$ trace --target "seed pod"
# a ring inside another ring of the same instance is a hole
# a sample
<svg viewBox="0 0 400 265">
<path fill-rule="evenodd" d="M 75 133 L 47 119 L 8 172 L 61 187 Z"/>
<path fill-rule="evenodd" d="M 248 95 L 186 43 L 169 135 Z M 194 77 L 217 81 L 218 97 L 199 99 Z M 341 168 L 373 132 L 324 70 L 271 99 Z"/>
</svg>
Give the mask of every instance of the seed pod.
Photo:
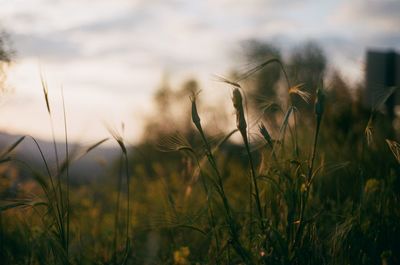
<svg viewBox="0 0 400 265">
<path fill-rule="evenodd" d="M 232 99 L 233 103 L 236 113 L 236 124 L 238 129 L 241 133 L 243 137 L 247 137 L 247 131 L 246 133 L 247 126 L 244 113 L 243 104 L 243 99 L 240 91 L 238 88 L 234 88 L 233 93 Z"/>
<path fill-rule="evenodd" d="M 201 121 L 197 111 L 196 101 L 196 97 L 194 94 L 193 97 L 189 98 L 191 99 L 192 106 L 191 104 L 192 112 L 192 120 L 195 125 L 199 131 L 201 127 Z"/>
<path fill-rule="evenodd" d="M 315 113 L 318 117 L 322 117 L 322 115 L 324 111 L 325 95 L 323 91 L 322 86 L 317 89 L 317 93 L 315 103 Z"/>
<path fill-rule="evenodd" d="M 272 147 L 273 146 L 272 139 L 268 131 L 262 122 L 259 125 L 259 130 L 261 134 L 267 142 L 270 147 Z"/>
<path fill-rule="evenodd" d="M 42 74 L 41 73 L 40 79 L 41 77 L 41 83 L 44 94 L 47 110 L 50 115 L 51 115 L 50 105 L 49 101 L 48 92 L 48 88 L 47 83 Z"/>
</svg>

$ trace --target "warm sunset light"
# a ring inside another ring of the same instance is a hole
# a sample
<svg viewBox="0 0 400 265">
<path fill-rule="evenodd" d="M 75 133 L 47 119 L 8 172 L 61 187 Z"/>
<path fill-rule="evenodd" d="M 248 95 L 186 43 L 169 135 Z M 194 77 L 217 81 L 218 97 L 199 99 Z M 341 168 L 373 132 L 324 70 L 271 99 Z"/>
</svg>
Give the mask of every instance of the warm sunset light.
<svg viewBox="0 0 400 265">
<path fill-rule="evenodd" d="M 400 265 L 400 25 L 400 0 L 104 0 L 0 0 L 0 264 L 122 265 L 135 264 L 217 264 L 335 265 L 350 264 Z"/>
</svg>

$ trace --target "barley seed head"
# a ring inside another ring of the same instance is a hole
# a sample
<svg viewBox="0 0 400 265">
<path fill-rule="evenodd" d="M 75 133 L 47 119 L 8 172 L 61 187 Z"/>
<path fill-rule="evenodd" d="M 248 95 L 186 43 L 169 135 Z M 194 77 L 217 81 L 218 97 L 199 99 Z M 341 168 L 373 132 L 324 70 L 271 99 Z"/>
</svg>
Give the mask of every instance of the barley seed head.
<svg viewBox="0 0 400 265">
<path fill-rule="evenodd" d="M 194 94 L 190 97 L 191 103 L 191 108 L 192 114 L 191 112 L 192 118 L 192 120 L 196 127 L 199 128 L 201 127 L 201 120 L 197 110 L 196 99 L 198 93 L 192 93 Z"/>
<path fill-rule="evenodd" d="M 321 85 L 317 90 L 315 102 L 315 114 L 319 117 L 321 117 L 324 111 L 325 99 L 325 92 L 324 94 L 322 83 Z"/>
<path fill-rule="evenodd" d="M 246 120 L 245 118 L 243 104 L 243 100 L 242 95 L 240 91 L 236 86 L 233 90 L 232 99 L 233 103 L 236 113 L 236 124 L 243 137 L 247 137 L 247 131 L 246 133 L 247 125 Z"/>
</svg>

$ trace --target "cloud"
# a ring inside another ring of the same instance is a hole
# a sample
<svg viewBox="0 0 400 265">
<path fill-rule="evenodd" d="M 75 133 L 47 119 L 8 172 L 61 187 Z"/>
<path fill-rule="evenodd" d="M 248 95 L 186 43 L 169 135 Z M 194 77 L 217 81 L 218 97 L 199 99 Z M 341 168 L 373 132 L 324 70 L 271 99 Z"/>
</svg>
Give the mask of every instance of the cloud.
<svg viewBox="0 0 400 265">
<path fill-rule="evenodd" d="M 15 45 L 14 49 L 16 50 L 19 58 L 30 57 L 40 58 L 44 60 L 61 60 L 65 63 L 66 60 L 73 60 L 77 58 L 81 55 L 78 45 L 64 36 L 60 36 L 60 34 L 31 35 L 25 34 L 15 34 L 12 36 L 12 40 Z"/>
<path fill-rule="evenodd" d="M 398 27 L 400 23 L 400 1 L 394 0 L 356 0 L 354 1 L 343 1 L 341 5 L 337 9 L 335 13 L 332 17 L 337 24 L 341 26 L 347 26 L 349 30 L 354 29 L 366 34 L 385 31 L 395 34 L 399 34 Z"/>
</svg>

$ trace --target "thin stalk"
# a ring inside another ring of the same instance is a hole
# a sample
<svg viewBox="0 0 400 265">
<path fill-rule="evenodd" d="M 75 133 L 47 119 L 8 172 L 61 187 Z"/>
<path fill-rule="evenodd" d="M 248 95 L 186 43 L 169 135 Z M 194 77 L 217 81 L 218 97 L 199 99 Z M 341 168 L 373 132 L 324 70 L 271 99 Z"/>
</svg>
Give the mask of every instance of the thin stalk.
<svg viewBox="0 0 400 265">
<path fill-rule="evenodd" d="M 66 249 L 67 259 L 69 263 L 69 246 L 70 226 L 70 205 L 69 190 L 70 186 L 69 165 L 69 155 L 68 136 L 68 132 L 66 116 L 66 112 L 64 96 L 63 88 L 61 89 L 62 99 L 63 108 L 64 128 L 65 139 L 66 165 L 66 205 L 67 231 L 67 236 Z"/>
<path fill-rule="evenodd" d="M 120 162 L 119 175 L 117 187 L 117 192 L 116 211 L 114 221 L 114 230 L 113 247 L 114 251 L 113 256 L 113 264 L 117 264 L 117 251 L 118 235 L 119 215 L 120 203 L 120 199 L 122 184 L 122 173 L 123 161 L 123 157 L 121 156 Z"/>
<path fill-rule="evenodd" d="M 49 119 L 50 121 L 52 137 L 53 146 L 55 155 L 57 172 L 57 186 L 60 198 L 60 207 L 61 207 L 60 211 L 63 215 L 64 213 L 64 201 L 63 199 L 61 185 L 60 166 L 58 154 L 57 146 L 55 138 L 54 124 L 53 122 L 50 104 L 47 83 L 42 73 L 43 72 L 40 72 L 41 82 L 42 87 L 47 110 Z M 56 195 L 56 191 L 54 189 L 55 193 Z"/>
<path fill-rule="evenodd" d="M 314 165 L 317 149 L 317 145 L 321 122 L 324 109 L 324 105 L 325 97 L 321 86 L 317 91 L 317 95 L 315 104 L 316 124 L 314 139 L 313 147 L 311 155 L 309 164 L 307 177 L 305 185 L 306 185 L 306 190 L 304 195 L 301 195 L 302 201 L 301 199 L 301 204 L 299 220 L 299 225 L 298 225 L 293 245 L 293 250 L 298 243 L 300 235 L 303 229 L 304 223 L 304 215 L 305 209 L 307 204 L 311 186 L 313 175 L 313 171 Z"/>
<path fill-rule="evenodd" d="M 238 229 L 237 225 L 234 219 L 225 193 L 221 175 L 217 166 L 216 161 L 213 155 L 212 150 L 207 140 L 201 125 L 201 121 L 197 111 L 196 100 L 196 95 L 195 93 L 191 99 L 192 103 L 192 120 L 200 134 L 206 149 L 206 155 L 210 164 L 214 171 L 217 176 L 217 190 L 222 200 L 224 208 L 226 212 L 226 217 L 229 229 L 233 247 L 237 253 L 242 259 L 246 264 L 253 264 L 251 257 L 247 250 L 243 248 L 242 244 L 240 243 Z"/>
<path fill-rule="evenodd" d="M 121 163 L 122 166 L 122 161 L 124 158 L 125 162 L 125 170 L 127 186 L 127 212 L 126 219 L 127 217 L 126 228 L 126 234 L 125 253 L 124 258 L 122 262 L 124 265 L 127 261 L 130 242 L 130 186 L 129 167 L 127 149 L 124 143 L 123 137 L 114 129 L 110 127 L 107 126 L 107 128 L 110 133 L 120 147 L 120 148 L 122 152 Z M 122 123 L 122 131 L 124 130 L 124 126 Z M 120 179 L 122 179 L 122 173 L 120 175 Z M 120 188 L 118 192 L 120 193 Z M 119 201 L 119 199 L 116 200 Z M 122 172 L 122 168 L 121 171 Z"/>
<path fill-rule="evenodd" d="M 213 210 L 211 201 L 210 190 L 209 190 L 206 182 L 201 169 L 200 167 L 200 163 L 196 156 L 195 155 L 195 159 L 198 167 L 203 188 L 206 195 L 207 204 L 209 211 L 209 222 L 211 227 L 213 231 L 214 236 L 216 245 L 216 253 L 220 253 L 220 243 L 218 233 L 216 229 L 215 218 Z M 217 257 L 217 263 L 219 263 L 219 257 Z"/>
<path fill-rule="evenodd" d="M 55 157 L 56 161 L 57 175 L 56 173 L 57 179 L 57 187 L 60 198 L 60 201 L 61 211 L 64 212 L 64 201 L 63 194 L 61 186 L 61 176 L 59 159 L 58 154 L 58 150 L 56 141 L 55 136 L 54 125 L 51 113 L 49 113 L 49 117 L 51 128 L 52 137 L 52 141 Z"/>
<path fill-rule="evenodd" d="M 252 246 L 254 232 L 253 225 L 253 184 L 251 180 L 250 179 L 249 186 L 249 247 L 251 250 L 251 244 Z"/>
<path fill-rule="evenodd" d="M 320 128 L 321 121 L 321 117 L 319 116 L 317 119 L 317 121 L 314 138 L 313 149 L 310 163 L 308 173 L 308 180 L 306 181 L 310 181 L 311 180 L 316 154 L 317 145 Z"/>
<path fill-rule="evenodd" d="M 123 153 L 125 160 L 125 170 L 127 186 L 127 213 L 126 232 L 125 252 L 123 260 L 120 264 L 126 264 L 129 254 L 131 245 L 130 232 L 130 185 L 129 168 L 127 150 L 125 149 Z"/>
<path fill-rule="evenodd" d="M 127 185 L 127 223 L 126 227 L 127 235 L 126 242 L 126 246 L 128 249 L 130 238 L 130 180 L 129 171 L 128 156 L 126 152 L 124 153 L 125 163 L 125 170 Z"/>
<path fill-rule="evenodd" d="M 39 144 L 35 138 L 31 136 L 30 135 L 31 138 L 34 142 L 40 154 L 42 160 L 45 166 L 46 171 L 50 180 L 51 187 L 55 197 L 56 213 L 56 220 L 58 224 L 59 231 L 59 235 L 61 236 L 64 229 L 63 225 L 62 214 L 62 209 L 60 209 L 60 205 L 58 196 L 57 195 L 57 191 L 53 181 L 52 175 L 49 166 L 42 150 Z M 49 204 L 52 204 L 52 201 L 50 200 L 50 196 L 48 196 L 49 200 Z"/>
<path fill-rule="evenodd" d="M 233 218 L 229 204 L 225 193 L 221 175 L 217 166 L 209 144 L 207 140 L 201 127 L 198 128 L 204 143 L 206 147 L 206 151 L 209 162 L 217 176 L 217 181 L 219 188 L 219 193 L 222 200 L 227 215 L 227 219 L 228 225 L 230 229 L 230 233 L 232 238 L 232 245 L 236 251 L 246 264 L 253 264 L 253 263 L 248 252 L 244 249 L 239 240 L 239 236 L 237 230 L 237 226 L 235 221 Z"/>
<path fill-rule="evenodd" d="M 251 175 L 255 192 L 255 197 L 257 209 L 259 216 L 259 217 L 261 220 L 262 227 L 263 227 L 263 223 L 262 219 L 263 217 L 261 204 L 259 190 L 256 177 L 255 170 L 252 157 L 249 146 L 248 139 L 244 137 L 243 138 L 245 145 L 247 154 L 249 159 Z"/>
<path fill-rule="evenodd" d="M 0 212 L 0 252 L 1 250 L 0 255 L 0 256 L 3 260 L 5 258 L 3 253 L 5 253 L 4 248 L 4 232 L 3 223 L 2 212 Z"/>
</svg>

